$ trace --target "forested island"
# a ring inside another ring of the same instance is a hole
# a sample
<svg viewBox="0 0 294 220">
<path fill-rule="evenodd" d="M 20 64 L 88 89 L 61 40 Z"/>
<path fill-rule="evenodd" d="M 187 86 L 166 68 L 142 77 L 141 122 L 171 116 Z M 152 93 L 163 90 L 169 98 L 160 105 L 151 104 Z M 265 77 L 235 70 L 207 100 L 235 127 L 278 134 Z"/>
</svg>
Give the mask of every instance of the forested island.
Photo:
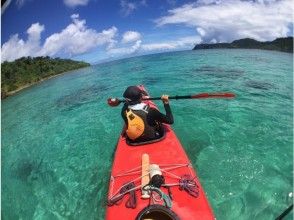
<svg viewBox="0 0 294 220">
<path fill-rule="evenodd" d="M 11 95 L 20 90 L 41 81 L 62 73 L 68 71 L 85 67 L 90 66 L 87 62 L 75 61 L 69 59 L 51 58 L 47 56 L 45 57 L 23 57 L 11 62 L 4 61 L 1 65 L 1 99 L 3 99 L 10 95 Z"/>
<path fill-rule="evenodd" d="M 273 50 L 280 51 L 284 52 L 293 53 L 293 37 L 288 37 L 284 38 L 278 38 L 273 41 L 263 42 L 258 41 L 253 39 L 247 38 L 233 41 L 232 43 L 225 43 L 205 44 L 199 44 L 194 46 L 193 50 L 204 49 L 214 49 L 227 48 L 232 49 L 236 48 L 245 49 L 254 49 Z"/>
</svg>

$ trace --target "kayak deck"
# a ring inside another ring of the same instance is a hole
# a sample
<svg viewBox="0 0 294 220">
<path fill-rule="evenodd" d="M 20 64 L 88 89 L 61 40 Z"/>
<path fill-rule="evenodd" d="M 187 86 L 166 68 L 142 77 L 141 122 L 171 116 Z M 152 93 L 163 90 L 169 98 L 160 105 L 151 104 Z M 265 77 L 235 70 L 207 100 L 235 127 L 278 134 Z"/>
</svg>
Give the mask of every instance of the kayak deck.
<svg viewBox="0 0 294 220">
<path fill-rule="evenodd" d="M 176 213 L 181 220 L 201 219 L 206 220 L 214 219 L 214 216 L 207 200 L 204 192 L 193 168 L 184 150 L 175 134 L 169 125 L 164 125 L 166 135 L 164 139 L 158 142 L 139 146 L 131 146 L 126 143 L 126 138 L 123 131 L 119 138 L 115 155 L 110 179 L 108 200 L 115 197 L 126 183 L 134 182 L 137 190 L 134 191 L 137 199 L 137 204 L 135 208 L 126 208 L 125 204 L 129 195 L 125 195 L 117 205 L 108 206 L 106 212 L 106 220 L 119 219 L 135 219 L 139 212 L 150 204 L 165 204 L 160 201 L 154 201 L 154 198 L 148 199 L 142 199 L 140 189 L 142 172 L 141 171 L 142 154 L 148 154 L 150 159 L 150 164 L 158 164 L 165 179 L 165 184 L 169 185 L 172 197 L 172 205 L 171 210 Z M 179 185 L 179 181 L 184 175 L 188 175 L 193 178 L 197 186 L 198 197 L 194 197 L 184 190 L 180 190 Z M 168 190 L 162 186 L 160 190 L 168 195 Z M 149 101 L 148 103 L 152 105 L 153 103 Z"/>
</svg>

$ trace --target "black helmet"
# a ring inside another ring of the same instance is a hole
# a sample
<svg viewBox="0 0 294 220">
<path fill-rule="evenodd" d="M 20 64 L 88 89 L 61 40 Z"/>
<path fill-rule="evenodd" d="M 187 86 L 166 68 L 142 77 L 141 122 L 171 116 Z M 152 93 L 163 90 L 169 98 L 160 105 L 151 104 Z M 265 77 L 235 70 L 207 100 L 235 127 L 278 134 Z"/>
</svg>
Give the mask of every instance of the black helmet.
<svg viewBox="0 0 294 220">
<path fill-rule="evenodd" d="M 142 91 L 136 86 L 129 86 L 125 91 L 123 95 L 123 97 L 127 99 L 127 101 L 132 102 L 136 102 L 140 100 L 142 96 Z"/>
</svg>

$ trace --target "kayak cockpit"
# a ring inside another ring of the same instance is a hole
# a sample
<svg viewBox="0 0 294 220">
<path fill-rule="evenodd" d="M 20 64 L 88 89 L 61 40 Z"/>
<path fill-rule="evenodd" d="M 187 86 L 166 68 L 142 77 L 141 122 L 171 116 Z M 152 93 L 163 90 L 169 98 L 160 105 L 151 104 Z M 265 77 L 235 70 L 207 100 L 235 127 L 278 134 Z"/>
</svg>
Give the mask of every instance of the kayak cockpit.
<svg viewBox="0 0 294 220">
<path fill-rule="evenodd" d="M 160 128 L 158 132 L 158 137 L 155 138 L 157 139 L 154 139 L 146 141 L 139 141 L 141 142 L 131 140 L 131 138 L 130 140 L 124 132 L 124 134 L 126 138 L 126 143 L 131 146 L 139 146 L 149 144 L 155 143 L 160 141 L 164 139 L 165 139 L 166 135 L 166 130 L 165 126 L 160 126 Z"/>
<path fill-rule="evenodd" d="M 164 206 L 156 204 L 157 205 L 151 205 L 146 207 L 140 212 L 136 218 L 136 220 L 179 220 L 179 218 L 176 214 L 175 212 L 174 212 L 170 209 Z"/>
</svg>

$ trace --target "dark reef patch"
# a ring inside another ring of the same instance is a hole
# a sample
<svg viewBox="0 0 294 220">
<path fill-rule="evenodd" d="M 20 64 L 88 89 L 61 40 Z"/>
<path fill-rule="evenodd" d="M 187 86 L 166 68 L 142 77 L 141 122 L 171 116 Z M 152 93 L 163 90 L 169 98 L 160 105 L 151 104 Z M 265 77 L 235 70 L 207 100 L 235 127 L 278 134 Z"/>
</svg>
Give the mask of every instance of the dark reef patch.
<svg viewBox="0 0 294 220">
<path fill-rule="evenodd" d="M 144 66 L 135 66 L 130 68 L 130 72 L 139 72 L 143 71 L 148 67 Z"/>
<path fill-rule="evenodd" d="M 37 161 L 26 159 L 22 159 L 24 160 L 20 160 L 16 165 L 15 163 L 11 165 L 13 172 L 17 178 L 18 178 L 23 181 L 27 181 L 28 179 L 28 178 L 37 173 L 40 173 L 43 160 Z"/>
<path fill-rule="evenodd" d="M 100 94 L 111 89 L 111 88 L 107 86 L 97 85 L 93 85 L 79 90 L 78 90 L 68 95 L 66 95 L 60 98 L 56 101 L 56 106 L 63 109 L 67 110 L 71 110 L 79 107 L 85 104 L 92 102 L 102 95 Z"/>
<path fill-rule="evenodd" d="M 146 76 L 145 78 L 144 76 L 144 80 L 143 78 L 142 84 L 147 86 L 149 85 L 153 85 L 159 82 L 161 82 L 160 78 L 150 76 Z"/>
<path fill-rule="evenodd" d="M 270 83 L 259 81 L 254 80 L 250 80 L 245 82 L 245 86 L 256 89 L 265 90 L 269 90 L 275 87 Z"/>
</svg>

